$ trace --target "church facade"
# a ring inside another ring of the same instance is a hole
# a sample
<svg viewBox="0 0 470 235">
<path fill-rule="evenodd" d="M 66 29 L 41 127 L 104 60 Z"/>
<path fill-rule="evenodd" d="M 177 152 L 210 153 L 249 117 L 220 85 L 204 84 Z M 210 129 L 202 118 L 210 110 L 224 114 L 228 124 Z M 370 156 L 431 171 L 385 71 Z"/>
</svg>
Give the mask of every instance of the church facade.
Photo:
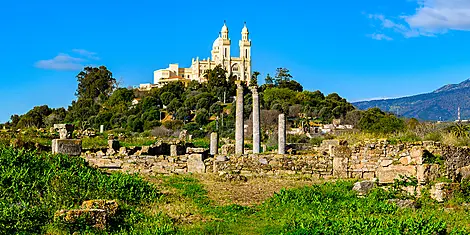
<svg viewBox="0 0 470 235">
<path fill-rule="evenodd" d="M 178 64 L 170 64 L 168 68 L 154 71 L 154 80 L 153 84 L 141 84 L 140 89 L 146 90 L 155 87 L 160 87 L 169 82 L 178 81 L 186 83 L 192 81 L 205 82 L 205 70 L 212 69 L 218 65 L 221 65 L 227 72 L 227 76 L 231 74 L 238 80 L 249 82 L 251 79 L 252 70 L 251 63 L 251 41 L 249 38 L 249 32 L 245 22 L 245 24 L 241 32 L 241 39 L 239 42 L 240 53 L 239 57 L 231 57 L 231 41 L 229 37 L 229 30 L 224 21 L 224 24 L 218 37 L 213 44 L 210 58 L 200 60 L 199 57 L 192 59 L 191 68 L 180 68 Z"/>
</svg>

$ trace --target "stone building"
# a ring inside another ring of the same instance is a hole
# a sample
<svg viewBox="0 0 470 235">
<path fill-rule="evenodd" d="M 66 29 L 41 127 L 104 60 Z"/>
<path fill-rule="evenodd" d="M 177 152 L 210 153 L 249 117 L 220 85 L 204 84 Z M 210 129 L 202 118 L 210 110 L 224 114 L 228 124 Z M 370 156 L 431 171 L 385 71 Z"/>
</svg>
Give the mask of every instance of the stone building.
<svg viewBox="0 0 470 235">
<path fill-rule="evenodd" d="M 185 83 L 192 81 L 204 82 L 205 80 L 204 75 L 206 70 L 212 69 L 218 65 L 221 65 L 227 72 L 227 76 L 231 74 L 236 77 L 237 80 L 248 82 L 251 78 L 252 69 L 251 64 L 251 41 L 249 38 L 249 32 L 245 22 L 245 24 L 241 32 L 241 39 L 239 42 L 240 53 L 239 57 L 231 57 L 231 41 L 229 37 L 229 30 L 224 21 L 224 24 L 217 39 L 216 38 L 213 44 L 211 54 L 212 58 L 202 59 L 202 60 L 197 57 L 192 59 L 191 68 L 180 68 L 178 64 L 170 64 L 168 68 L 158 70 L 154 71 L 154 79 L 153 84 L 141 84 L 139 89 L 148 90 L 154 87 L 159 87 L 169 82 L 178 81 Z"/>
</svg>

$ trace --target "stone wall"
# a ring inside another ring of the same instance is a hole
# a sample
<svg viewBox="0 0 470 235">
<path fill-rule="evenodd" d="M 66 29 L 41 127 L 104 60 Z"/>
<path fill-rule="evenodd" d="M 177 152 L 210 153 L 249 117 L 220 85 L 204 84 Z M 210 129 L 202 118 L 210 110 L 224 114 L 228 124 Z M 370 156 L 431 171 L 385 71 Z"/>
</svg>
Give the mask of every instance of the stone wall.
<svg viewBox="0 0 470 235">
<path fill-rule="evenodd" d="M 177 156 L 169 156 L 169 146 L 162 144 L 153 147 L 133 148 L 122 148 L 118 151 L 109 151 L 88 152 L 83 155 L 91 165 L 110 170 L 117 170 L 147 174 L 197 173 L 236 174 L 247 176 L 258 176 L 295 175 L 304 177 L 325 178 L 347 178 L 370 179 L 377 178 L 382 183 L 391 183 L 401 175 L 417 178 L 419 182 L 423 184 L 441 176 L 448 176 L 453 177 L 470 165 L 470 149 L 442 146 L 438 143 L 430 142 L 421 142 L 391 145 L 385 141 L 377 141 L 352 145 L 336 140 L 323 141 L 321 146 L 312 150 L 310 154 L 298 155 L 282 155 L 273 153 L 238 155 L 224 153 L 214 156 L 209 156 L 207 150 L 196 148 L 185 148 L 186 146 L 177 146 L 178 150 Z M 439 165 L 435 161 L 441 155 L 445 161 Z"/>
</svg>

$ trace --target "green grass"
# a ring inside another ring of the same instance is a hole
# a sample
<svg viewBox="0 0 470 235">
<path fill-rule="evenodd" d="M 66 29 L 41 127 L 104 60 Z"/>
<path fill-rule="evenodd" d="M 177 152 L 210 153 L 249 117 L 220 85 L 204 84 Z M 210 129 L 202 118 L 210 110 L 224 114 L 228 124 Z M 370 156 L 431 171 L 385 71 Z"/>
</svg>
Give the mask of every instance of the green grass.
<svg viewBox="0 0 470 235">
<path fill-rule="evenodd" d="M 445 204 L 437 204 L 425 196 L 418 200 L 418 209 L 402 209 L 392 204 L 387 200 L 396 197 L 392 190 L 387 192 L 381 189 L 375 189 L 365 197 L 359 197 L 351 190 L 354 182 L 350 181 L 329 182 L 301 188 L 280 191 L 260 205 L 251 206 L 229 205 L 219 205 L 208 197 L 208 193 L 201 182 L 190 175 L 180 176 L 160 176 L 153 178 L 166 193 L 161 195 L 154 184 L 138 176 L 118 173 L 108 174 L 92 168 L 81 158 L 37 153 L 9 148 L 0 148 L 0 234 L 70 234 L 74 232 L 81 234 L 470 234 L 470 219 L 469 208 L 462 206 L 464 202 L 470 201 L 470 183 L 466 182 L 462 191 L 456 198 Z M 117 199 L 121 208 L 115 218 L 110 218 L 108 229 L 104 231 L 97 231 L 84 226 L 72 226 L 52 221 L 54 212 L 60 209 L 76 208 L 86 199 Z"/>
<path fill-rule="evenodd" d="M 0 234 L 42 234 L 47 231 L 68 230 L 73 228 L 53 222 L 53 215 L 57 210 L 77 208 L 83 201 L 93 199 L 117 199 L 122 208 L 115 221 L 111 221 L 109 233 L 119 233 L 129 231 L 140 218 L 145 216 L 136 209 L 144 204 L 158 200 L 161 195 L 154 186 L 137 176 L 118 173 L 114 173 L 109 175 L 91 167 L 81 158 L 62 155 L 40 154 L 33 152 L 8 148 L 0 148 Z M 79 230 L 88 229 L 80 226 Z"/>
</svg>

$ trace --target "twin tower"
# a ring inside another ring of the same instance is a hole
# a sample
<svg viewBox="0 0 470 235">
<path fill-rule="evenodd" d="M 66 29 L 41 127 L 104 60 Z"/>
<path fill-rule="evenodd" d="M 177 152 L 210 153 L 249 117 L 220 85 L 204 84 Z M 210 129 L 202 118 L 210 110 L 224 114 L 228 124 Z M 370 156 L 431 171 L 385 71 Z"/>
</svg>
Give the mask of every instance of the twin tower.
<svg viewBox="0 0 470 235">
<path fill-rule="evenodd" d="M 225 22 L 221 30 L 218 38 L 214 41 L 211 53 L 212 57 L 211 60 L 215 62 L 215 64 L 220 64 L 226 70 L 228 74 L 231 74 L 237 78 L 235 79 L 248 82 L 251 78 L 252 71 L 251 60 L 251 41 L 249 38 L 249 32 L 245 22 L 244 26 L 241 32 L 241 40 L 239 41 L 240 55 L 239 57 L 231 57 L 231 41 L 229 37 L 229 30 Z"/>
</svg>

